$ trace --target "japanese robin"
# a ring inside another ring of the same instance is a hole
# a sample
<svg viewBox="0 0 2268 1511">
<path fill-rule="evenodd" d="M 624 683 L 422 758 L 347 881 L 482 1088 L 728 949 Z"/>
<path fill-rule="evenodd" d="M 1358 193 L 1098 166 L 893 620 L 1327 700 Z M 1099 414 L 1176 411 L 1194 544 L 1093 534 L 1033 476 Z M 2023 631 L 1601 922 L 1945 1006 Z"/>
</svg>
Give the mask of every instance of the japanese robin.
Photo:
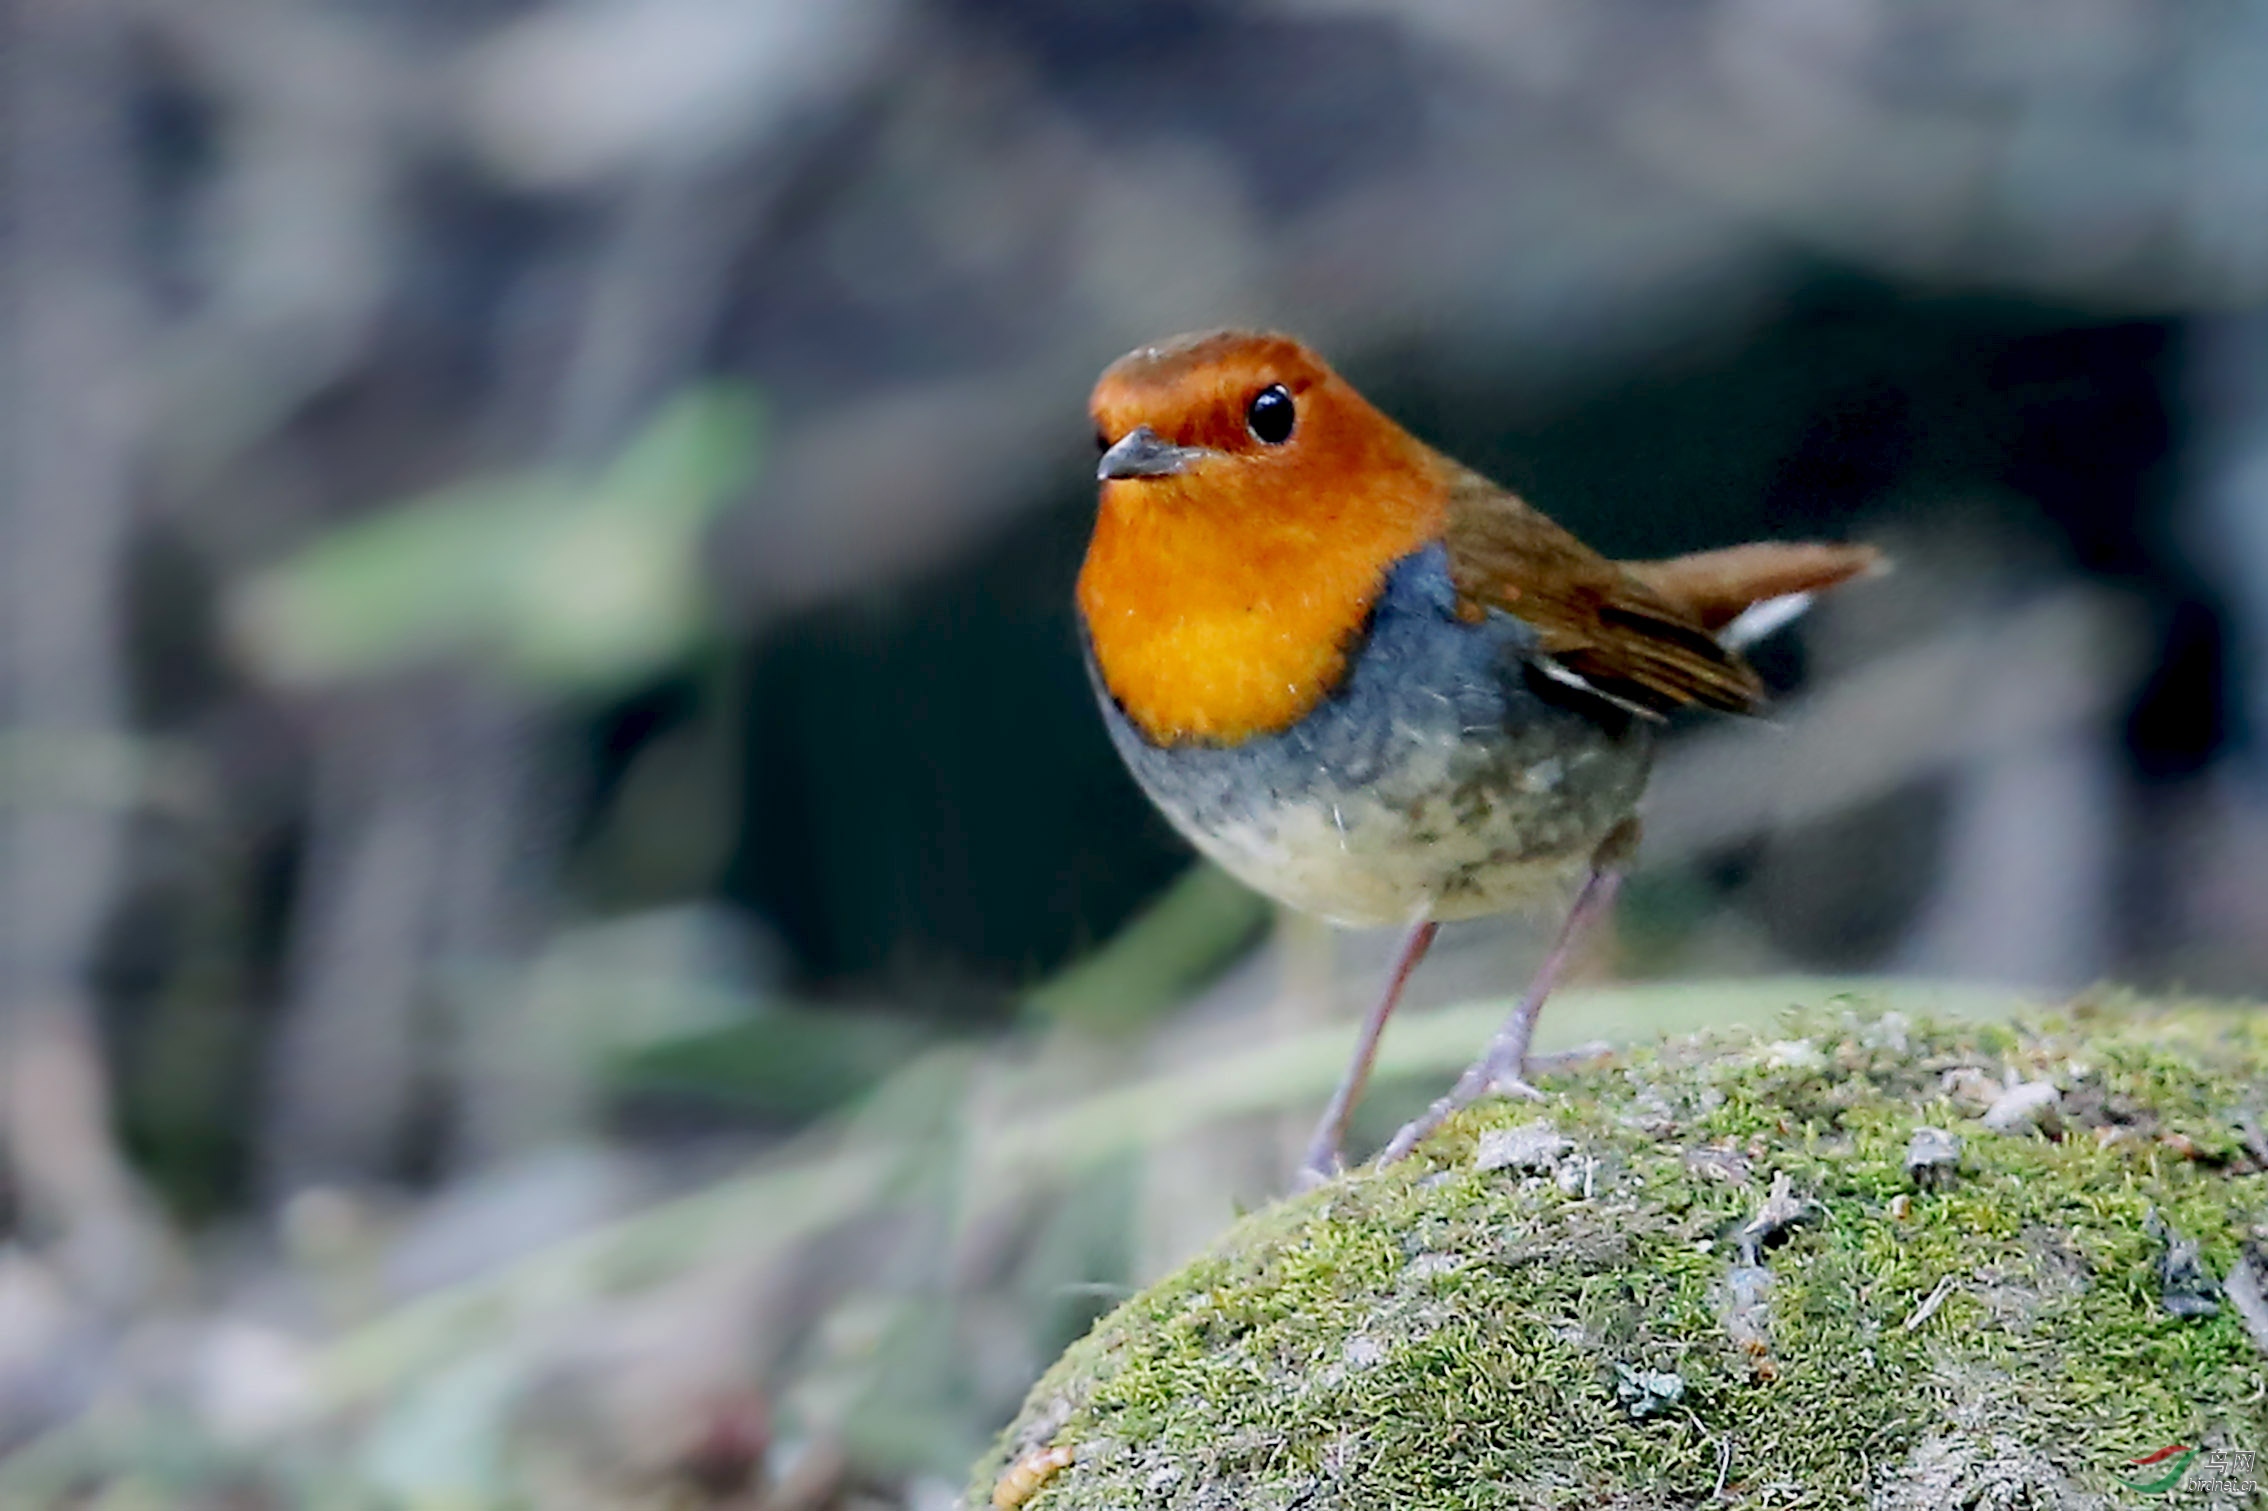
<svg viewBox="0 0 2268 1511">
<path fill-rule="evenodd" d="M 1142 346 L 1105 369 L 1090 398 L 1101 451 L 1099 515 L 1076 587 L 1089 667 L 1113 741 L 1146 794 L 1199 850 L 1258 892 L 1347 926 L 1406 925 L 1405 941 L 1305 1157 L 1309 1177 L 1330 1173 L 1393 1007 L 1440 924 L 1576 897 L 1554 947 L 1502 1028 L 1451 1091 L 1388 1143 L 1383 1161 L 1403 1155 L 1452 1111 L 1493 1090 L 1524 1093 L 1527 1050 L 1541 1006 L 1583 932 L 1607 910 L 1637 842 L 1637 811 L 1661 721 L 1687 707 L 1752 714 L 1764 690 L 1738 648 L 1798 612 L 1812 594 L 1871 569 L 1878 553 L 1861 545 L 1758 543 L 1660 561 L 1616 562 L 1594 552 L 1514 494 L 1411 437 L 1294 338 L 1223 330 Z"/>
</svg>

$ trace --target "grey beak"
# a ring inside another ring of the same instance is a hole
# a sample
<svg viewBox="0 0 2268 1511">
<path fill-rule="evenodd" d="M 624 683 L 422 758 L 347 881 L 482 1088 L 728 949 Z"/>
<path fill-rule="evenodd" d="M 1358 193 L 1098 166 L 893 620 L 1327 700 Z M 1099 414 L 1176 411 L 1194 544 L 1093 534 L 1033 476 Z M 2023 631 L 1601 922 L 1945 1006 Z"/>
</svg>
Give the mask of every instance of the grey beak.
<svg viewBox="0 0 2268 1511">
<path fill-rule="evenodd" d="M 1138 426 L 1110 447 L 1100 459 L 1096 473 L 1099 480 L 1121 480 L 1172 475 L 1187 471 L 1211 453 L 1203 448 L 1178 446 L 1165 441 L 1147 426 Z"/>
</svg>

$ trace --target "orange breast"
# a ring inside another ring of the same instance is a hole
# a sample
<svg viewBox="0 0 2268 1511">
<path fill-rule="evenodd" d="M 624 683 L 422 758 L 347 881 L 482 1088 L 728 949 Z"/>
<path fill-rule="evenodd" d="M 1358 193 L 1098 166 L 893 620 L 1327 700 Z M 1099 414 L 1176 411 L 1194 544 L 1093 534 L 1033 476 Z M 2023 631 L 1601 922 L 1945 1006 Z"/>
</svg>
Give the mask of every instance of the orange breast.
<svg viewBox="0 0 2268 1511">
<path fill-rule="evenodd" d="M 1334 689 L 1392 563 L 1440 535 L 1445 506 L 1430 476 L 1375 477 L 1368 486 L 1338 487 L 1326 475 L 1303 488 L 1297 501 L 1280 498 L 1282 478 L 1245 474 L 1233 465 L 1209 464 L 1186 476 L 1106 483 L 1095 533 L 1079 580 L 1078 599 L 1103 680 L 1135 725 L 1155 743 L 1231 743 L 1288 728 Z"/>
</svg>

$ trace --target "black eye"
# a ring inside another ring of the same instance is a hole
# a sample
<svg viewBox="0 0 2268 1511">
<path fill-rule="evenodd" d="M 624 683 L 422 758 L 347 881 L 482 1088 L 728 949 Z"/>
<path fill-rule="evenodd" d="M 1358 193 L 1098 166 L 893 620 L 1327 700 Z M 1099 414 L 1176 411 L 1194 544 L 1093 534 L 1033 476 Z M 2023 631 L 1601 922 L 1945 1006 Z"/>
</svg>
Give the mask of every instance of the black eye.
<svg viewBox="0 0 2268 1511">
<path fill-rule="evenodd" d="M 1247 424 L 1252 434 L 1266 445 L 1281 445 L 1292 433 L 1296 419 L 1293 398 L 1283 385 L 1277 384 L 1266 388 L 1253 398 L 1247 410 Z"/>
<path fill-rule="evenodd" d="M 1099 428 L 1095 432 L 1094 439 L 1098 454 L 1105 452 L 1109 449 L 1111 443 L 1106 433 Z"/>
</svg>

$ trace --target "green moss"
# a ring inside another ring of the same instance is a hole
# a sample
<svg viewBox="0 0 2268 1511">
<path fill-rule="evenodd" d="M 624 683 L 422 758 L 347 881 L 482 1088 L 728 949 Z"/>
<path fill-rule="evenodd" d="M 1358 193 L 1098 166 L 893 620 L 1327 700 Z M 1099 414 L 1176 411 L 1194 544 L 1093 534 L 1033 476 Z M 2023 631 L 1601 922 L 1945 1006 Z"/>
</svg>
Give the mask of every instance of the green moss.
<svg viewBox="0 0 2268 1511">
<path fill-rule="evenodd" d="M 1246 1219 L 1195 1262 L 1106 1317 L 1048 1373 L 974 1478 L 968 1504 L 985 1505 L 1004 1464 L 1039 1447 L 1071 1446 L 1077 1462 L 1046 1482 L 1027 1511 L 1104 1507 L 1654 1507 L 1711 1503 L 1778 1507 L 2107 1506 L 2122 1462 L 2175 1441 L 2268 1451 L 2268 1360 L 2229 1308 L 2184 1320 L 2163 1305 L 2151 1216 L 2200 1243 L 2207 1268 L 2224 1276 L 2268 1224 L 2268 1179 L 2245 1150 L 2234 1113 L 2261 1113 L 2268 1079 L 2268 1014 L 2091 1007 L 2025 1026 L 1923 1025 L 1838 1004 L 1761 1037 L 1721 1035 L 1637 1052 L 1552 1082 L 1550 1103 L 1477 1107 L 1393 1170 L 1356 1173 Z M 1481 1169 L 1482 1137 L 1543 1118 L 1572 1144 L 1539 1168 Z M 2060 1088 L 2046 1131 L 1995 1132 L 1980 1119 L 2011 1078 Z M 1924 1125 L 1959 1133 L 1964 1152 L 1949 1183 L 1919 1190 L 1904 1166 L 1909 1140 Z M 1801 1218 L 1758 1244 L 1750 1226 L 1781 1176 Z M 1638 1399 L 1638 1375 L 1677 1377 L 1676 1400 Z"/>
</svg>

